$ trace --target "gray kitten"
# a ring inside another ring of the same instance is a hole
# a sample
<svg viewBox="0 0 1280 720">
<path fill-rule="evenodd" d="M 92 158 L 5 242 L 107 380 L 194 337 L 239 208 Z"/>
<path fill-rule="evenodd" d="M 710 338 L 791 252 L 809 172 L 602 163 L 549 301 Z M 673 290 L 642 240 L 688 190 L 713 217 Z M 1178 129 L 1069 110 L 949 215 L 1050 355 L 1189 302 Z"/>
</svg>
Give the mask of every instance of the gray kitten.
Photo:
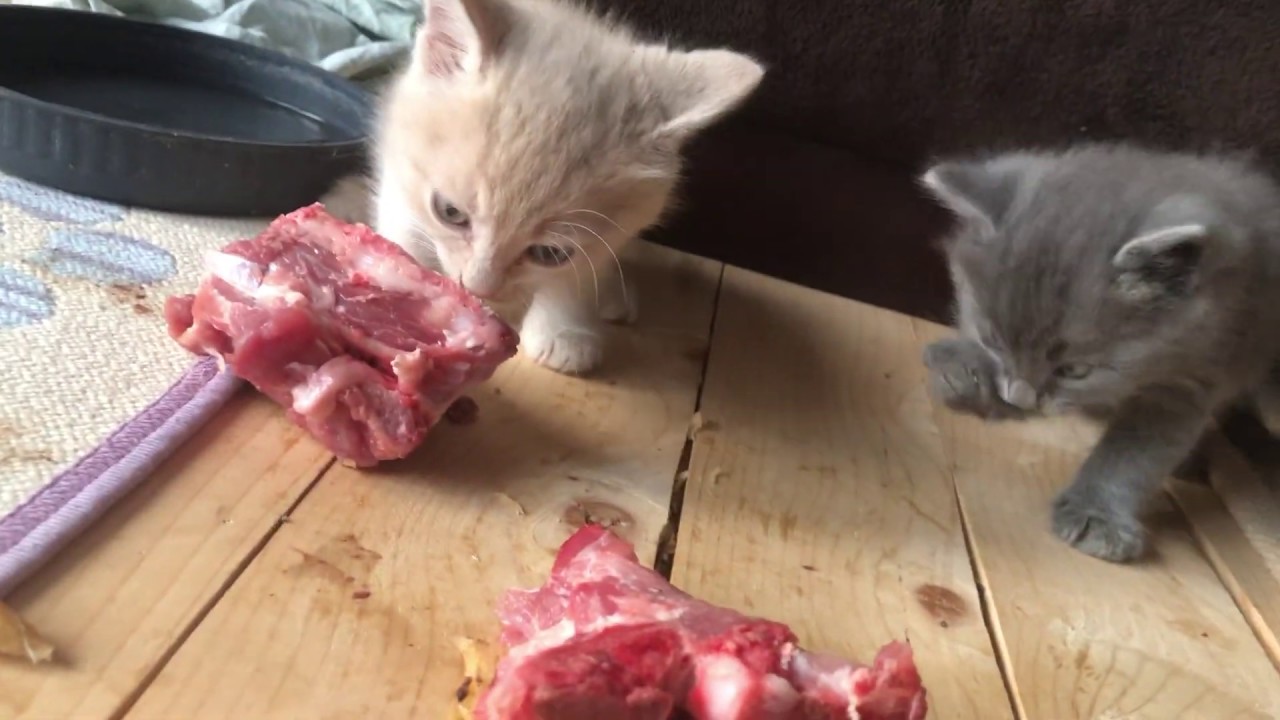
<svg viewBox="0 0 1280 720">
<path fill-rule="evenodd" d="M 1215 415 L 1237 401 L 1251 402 L 1266 415 L 1275 403 L 1269 377 L 1280 352 L 1280 187 L 1245 159 L 1158 152 L 1126 145 L 1087 144 L 1061 152 L 1016 152 L 979 160 L 938 164 L 924 175 L 921 183 L 960 218 L 945 247 L 957 295 L 958 337 L 934 343 L 924 352 L 934 391 L 953 409 L 990 419 L 1018 419 L 1044 414 L 1075 412 L 1107 423 L 1101 439 L 1053 507 L 1053 529 L 1058 536 L 1087 554 L 1113 561 L 1132 561 L 1146 549 L 1141 514 L 1169 474 L 1190 458 Z"/>
</svg>

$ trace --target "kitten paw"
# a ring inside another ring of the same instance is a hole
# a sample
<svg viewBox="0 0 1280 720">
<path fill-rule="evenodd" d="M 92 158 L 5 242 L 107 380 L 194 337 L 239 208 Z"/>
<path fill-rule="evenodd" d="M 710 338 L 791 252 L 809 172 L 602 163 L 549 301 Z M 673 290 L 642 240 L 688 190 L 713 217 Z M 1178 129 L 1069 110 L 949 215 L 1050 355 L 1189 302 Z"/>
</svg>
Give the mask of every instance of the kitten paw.
<svg viewBox="0 0 1280 720">
<path fill-rule="evenodd" d="M 995 384 L 995 373 L 992 361 L 981 348 L 971 341 L 958 337 L 929 344 L 924 351 L 923 362 L 930 371 L 930 382 L 932 394 L 953 410 L 990 420 L 1022 418 L 1026 413 L 1001 399 Z"/>
<path fill-rule="evenodd" d="M 554 371 L 566 374 L 577 375 L 585 374 L 599 367 L 603 358 L 603 338 L 595 333 L 577 330 L 562 330 L 558 332 L 545 334 L 537 332 L 525 333 L 522 341 L 526 354 L 535 362 Z"/>
<path fill-rule="evenodd" d="M 1123 563 L 1138 559 L 1146 550 L 1145 530 L 1136 518 L 1128 517 L 1098 505 L 1087 498 L 1082 498 L 1074 488 L 1069 488 L 1055 500 L 1052 513 L 1054 533 L 1063 540 L 1085 554 L 1110 562 Z"/>
<path fill-rule="evenodd" d="M 634 324 L 638 318 L 638 304 L 635 292 L 633 287 L 627 286 L 627 293 L 617 292 L 611 292 L 602 298 L 599 308 L 599 317 L 606 322 L 627 325 Z"/>
</svg>

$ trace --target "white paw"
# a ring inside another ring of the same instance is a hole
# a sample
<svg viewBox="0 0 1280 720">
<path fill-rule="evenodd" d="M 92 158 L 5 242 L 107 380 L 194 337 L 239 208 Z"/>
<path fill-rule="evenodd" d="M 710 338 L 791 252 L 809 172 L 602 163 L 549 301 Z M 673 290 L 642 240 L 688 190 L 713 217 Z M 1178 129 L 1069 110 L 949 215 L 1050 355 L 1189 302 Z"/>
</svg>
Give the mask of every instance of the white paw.
<svg viewBox="0 0 1280 720">
<path fill-rule="evenodd" d="M 624 299 L 620 297 L 607 300 L 600 305 L 599 316 L 606 322 L 629 325 L 635 323 L 638 318 L 638 306 L 633 295 Z"/>
<path fill-rule="evenodd" d="M 634 324 L 638 318 L 638 303 L 634 287 L 627 285 L 624 292 L 620 284 L 603 295 L 599 307 L 599 315 L 601 319 L 609 323 L 626 324 Z"/>
<path fill-rule="evenodd" d="M 583 374 L 595 369 L 600 365 L 603 358 L 603 338 L 595 333 L 579 330 L 561 330 L 557 332 L 545 332 L 525 330 L 522 334 L 522 343 L 525 354 L 539 364 L 557 372 L 568 374 Z"/>
</svg>

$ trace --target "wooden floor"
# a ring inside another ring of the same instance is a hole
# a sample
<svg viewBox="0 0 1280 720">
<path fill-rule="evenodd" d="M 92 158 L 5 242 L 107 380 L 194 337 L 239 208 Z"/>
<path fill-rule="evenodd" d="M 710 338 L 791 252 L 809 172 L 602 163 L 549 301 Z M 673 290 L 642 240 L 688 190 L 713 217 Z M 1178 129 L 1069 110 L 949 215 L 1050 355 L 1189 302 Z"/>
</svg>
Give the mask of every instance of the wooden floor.
<svg viewBox="0 0 1280 720">
<path fill-rule="evenodd" d="M 0 664 L 0 718 L 444 718 L 463 671 L 453 637 L 493 637 L 493 601 L 504 588 L 541 582 L 557 545 L 584 518 L 606 523 L 638 544 L 643 557 L 670 559 L 673 582 L 706 599 L 791 623 L 811 647 L 864 658 L 888 640 L 909 637 L 928 688 L 934 719 L 1279 718 L 1280 518 L 1275 499 L 1225 443 L 1215 447 L 1215 491 L 1179 484 L 1155 519 L 1156 557 L 1139 566 L 1113 566 L 1070 551 L 1047 533 L 1049 498 L 1069 478 L 1091 437 L 1070 424 L 980 425 L 932 405 L 919 359 L 923 344 L 945 332 L 936 326 L 646 245 L 630 271 L 644 293 L 641 324 L 615 331 L 607 372 L 591 380 L 563 378 L 517 359 L 477 394 L 482 416 L 474 426 L 441 425 L 414 459 L 371 474 L 343 468 L 264 400 L 246 391 L 160 472 L 8 600 L 60 650 L 58 665 Z"/>
</svg>

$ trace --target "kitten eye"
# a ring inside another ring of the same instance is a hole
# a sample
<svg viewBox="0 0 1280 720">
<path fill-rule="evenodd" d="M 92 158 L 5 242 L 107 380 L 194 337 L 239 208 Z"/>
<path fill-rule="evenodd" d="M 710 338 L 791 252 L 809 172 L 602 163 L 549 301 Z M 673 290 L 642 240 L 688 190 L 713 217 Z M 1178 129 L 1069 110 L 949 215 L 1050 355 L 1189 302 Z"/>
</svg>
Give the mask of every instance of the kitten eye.
<svg viewBox="0 0 1280 720">
<path fill-rule="evenodd" d="M 1070 380 L 1079 380 L 1088 376 L 1092 372 L 1093 367 L 1087 364 L 1081 363 L 1068 363 L 1055 368 L 1054 373 L 1058 378 Z"/>
<path fill-rule="evenodd" d="M 526 251 L 526 257 L 535 264 L 546 267 L 557 267 L 563 265 L 569 261 L 573 254 L 573 250 L 551 245 L 530 245 Z"/>
<path fill-rule="evenodd" d="M 467 213 L 460 209 L 450 201 L 438 193 L 433 193 L 432 204 L 432 211 L 440 221 L 446 224 L 461 228 L 469 227 L 470 219 Z"/>
</svg>

